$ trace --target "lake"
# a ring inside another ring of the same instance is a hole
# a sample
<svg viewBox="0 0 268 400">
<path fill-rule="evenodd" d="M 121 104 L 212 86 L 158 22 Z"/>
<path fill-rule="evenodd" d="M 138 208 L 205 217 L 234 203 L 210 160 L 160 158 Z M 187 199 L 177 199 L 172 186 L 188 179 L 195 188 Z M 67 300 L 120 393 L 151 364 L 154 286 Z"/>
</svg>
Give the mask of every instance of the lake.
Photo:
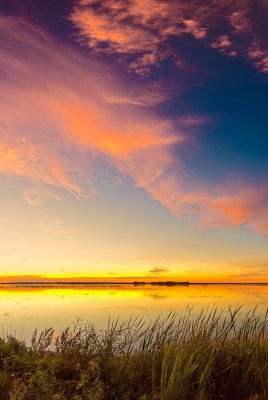
<svg viewBox="0 0 268 400">
<path fill-rule="evenodd" d="M 106 328 L 109 317 L 118 316 L 125 320 L 133 316 L 143 316 L 151 320 L 161 316 L 166 316 L 172 311 L 180 313 L 184 313 L 187 307 L 193 307 L 191 313 L 196 316 L 202 309 L 216 307 L 224 312 L 230 307 L 242 306 L 241 311 L 243 316 L 257 305 L 257 315 L 264 316 L 268 307 L 268 284 L 191 284 L 187 286 L 158 286 L 150 285 L 140 286 L 116 284 L 81 284 L 77 285 L 41 284 L 6 284 L 0 286 L 0 310 L 1 318 L 0 327 L 2 335 L 13 334 L 19 339 L 29 343 L 31 336 L 35 329 L 41 331 L 46 328 L 53 327 L 57 333 L 74 324 L 78 317 L 85 322 L 93 322 L 101 328 Z"/>
</svg>

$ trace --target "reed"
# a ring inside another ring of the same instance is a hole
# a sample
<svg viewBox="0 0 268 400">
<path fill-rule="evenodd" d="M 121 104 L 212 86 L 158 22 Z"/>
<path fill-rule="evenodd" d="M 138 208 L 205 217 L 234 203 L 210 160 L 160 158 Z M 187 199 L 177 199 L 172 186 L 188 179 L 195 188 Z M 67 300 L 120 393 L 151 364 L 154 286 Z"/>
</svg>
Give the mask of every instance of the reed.
<svg viewBox="0 0 268 400">
<path fill-rule="evenodd" d="M 171 313 L 165 318 L 161 318 L 151 321 L 143 317 L 124 321 L 119 318 L 110 319 L 106 329 L 98 329 L 95 325 L 78 320 L 72 328 L 68 328 L 57 335 L 52 327 L 40 333 L 34 331 L 30 348 L 24 343 L 9 335 L 0 339 L 0 400 L 39 400 L 43 399 L 62 400 L 66 399 L 79 400 L 85 399 L 94 400 L 224 400 L 266 400 L 268 396 L 268 357 L 267 314 L 262 318 L 258 316 L 256 308 L 242 318 L 242 308 L 229 308 L 226 312 L 215 309 L 207 309 L 195 316 L 194 309 L 188 307 L 184 314 Z"/>
</svg>

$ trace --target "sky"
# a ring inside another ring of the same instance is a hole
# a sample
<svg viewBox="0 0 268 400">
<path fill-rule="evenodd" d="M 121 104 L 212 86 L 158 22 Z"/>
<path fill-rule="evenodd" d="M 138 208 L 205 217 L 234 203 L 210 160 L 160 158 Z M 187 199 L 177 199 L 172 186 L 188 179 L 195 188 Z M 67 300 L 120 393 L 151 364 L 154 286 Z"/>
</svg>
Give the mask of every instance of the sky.
<svg viewBox="0 0 268 400">
<path fill-rule="evenodd" d="M 228 0 L 216 1 L 157 0 L 7 0 L 0 3 L 0 246 L 0 278 L 1 282 L 54 280 L 125 281 L 186 280 L 192 282 L 268 282 L 268 116 L 268 0 Z"/>
</svg>

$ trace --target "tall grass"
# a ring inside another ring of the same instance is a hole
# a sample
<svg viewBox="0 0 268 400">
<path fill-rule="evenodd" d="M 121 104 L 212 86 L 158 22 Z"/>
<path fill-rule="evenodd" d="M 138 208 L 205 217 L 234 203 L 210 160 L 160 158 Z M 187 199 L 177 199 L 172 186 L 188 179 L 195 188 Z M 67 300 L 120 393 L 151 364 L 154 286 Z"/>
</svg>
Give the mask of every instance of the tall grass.
<svg viewBox="0 0 268 400">
<path fill-rule="evenodd" d="M 29 348 L 23 343 L 10 336 L 0 339 L 0 399 L 23 400 L 55 399 L 90 400 L 216 400 L 268 400 L 268 358 L 267 313 L 262 319 L 255 309 L 241 318 L 241 308 L 230 309 L 225 312 L 215 309 L 207 309 L 194 316 L 194 309 L 188 308 L 183 315 L 171 313 L 165 318 L 149 321 L 143 317 L 124 321 L 119 318 L 109 319 L 107 328 L 102 330 L 89 323 L 84 324 L 78 320 L 72 329 L 68 328 L 57 335 L 51 327 L 39 334 L 35 331 Z"/>
</svg>

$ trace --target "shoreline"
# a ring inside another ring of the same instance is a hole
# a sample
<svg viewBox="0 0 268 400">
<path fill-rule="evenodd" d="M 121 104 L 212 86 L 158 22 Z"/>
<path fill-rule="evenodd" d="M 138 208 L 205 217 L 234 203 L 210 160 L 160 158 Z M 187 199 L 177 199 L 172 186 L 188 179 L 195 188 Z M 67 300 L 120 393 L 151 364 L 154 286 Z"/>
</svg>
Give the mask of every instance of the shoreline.
<svg viewBox="0 0 268 400">
<path fill-rule="evenodd" d="M 268 283 L 260 282 L 188 282 L 164 281 L 154 282 L 156 281 L 148 282 L 141 282 L 137 281 L 129 282 L 107 282 L 103 281 L 95 282 L 86 282 L 88 281 L 78 282 L 74 281 L 66 282 L 59 281 L 55 282 L 48 282 L 50 281 L 45 282 L 39 281 L 35 282 L 25 281 L 21 282 L 17 281 L 11 282 L 0 282 L 0 286 L 3 285 L 52 285 L 54 286 L 59 285 L 78 285 L 76 286 L 83 285 L 91 285 L 89 286 L 98 285 L 104 285 L 108 286 L 121 285 L 144 286 L 146 285 L 157 286 L 180 286 L 203 285 L 249 285 L 268 286 Z"/>
</svg>

